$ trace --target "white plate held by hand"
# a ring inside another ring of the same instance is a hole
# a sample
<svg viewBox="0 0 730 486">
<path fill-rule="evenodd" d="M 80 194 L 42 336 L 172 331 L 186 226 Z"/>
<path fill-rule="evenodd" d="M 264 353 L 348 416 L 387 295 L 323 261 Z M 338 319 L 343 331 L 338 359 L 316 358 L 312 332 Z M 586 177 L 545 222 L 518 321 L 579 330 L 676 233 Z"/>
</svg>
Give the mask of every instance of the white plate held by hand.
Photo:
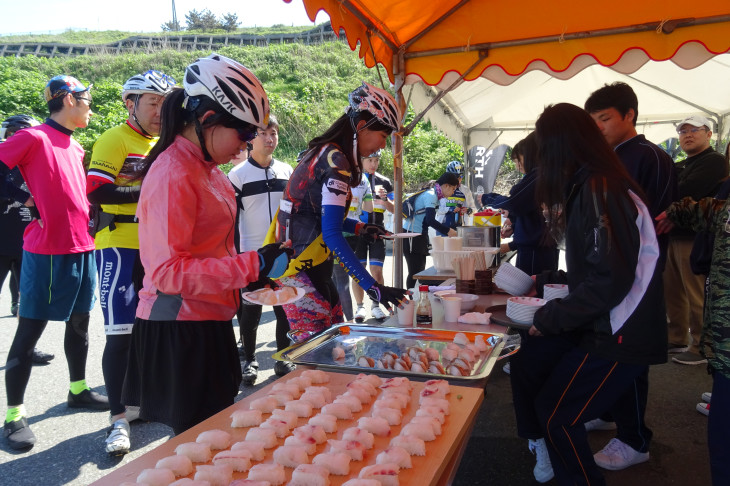
<svg viewBox="0 0 730 486">
<path fill-rule="evenodd" d="M 306 293 L 303 288 L 281 286 L 274 290 L 266 288 L 250 292 L 243 293 L 243 298 L 249 302 L 260 305 L 279 305 L 288 304 L 296 301 L 303 297 Z"/>
</svg>

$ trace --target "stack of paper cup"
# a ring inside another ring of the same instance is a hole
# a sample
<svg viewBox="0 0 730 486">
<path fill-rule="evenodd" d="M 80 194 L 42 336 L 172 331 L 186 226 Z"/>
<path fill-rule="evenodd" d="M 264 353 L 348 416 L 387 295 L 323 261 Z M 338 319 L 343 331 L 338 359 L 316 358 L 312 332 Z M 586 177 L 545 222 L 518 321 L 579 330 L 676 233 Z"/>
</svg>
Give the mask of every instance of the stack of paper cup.
<svg viewBox="0 0 730 486">
<path fill-rule="evenodd" d="M 444 249 L 444 240 L 445 238 L 441 236 L 431 236 L 430 241 L 432 246 L 432 250 L 439 251 L 443 251 Z"/>
<path fill-rule="evenodd" d="M 568 286 L 563 284 L 545 284 L 543 288 L 544 300 L 550 300 L 558 298 L 564 298 L 569 294 Z"/>
<path fill-rule="evenodd" d="M 443 245 L 445 251 L 458 251 L 462 250 L 463 241 L 461 237 L 443 237 L 444 244 Z"/>
</svg>

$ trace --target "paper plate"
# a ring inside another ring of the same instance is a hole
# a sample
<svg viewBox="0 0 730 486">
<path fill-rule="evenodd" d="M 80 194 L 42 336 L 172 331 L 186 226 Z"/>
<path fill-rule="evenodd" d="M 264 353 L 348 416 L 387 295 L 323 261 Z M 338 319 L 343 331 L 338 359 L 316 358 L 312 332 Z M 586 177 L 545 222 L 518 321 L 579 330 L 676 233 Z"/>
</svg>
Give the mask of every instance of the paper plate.
<svg viewBox="0 0 730 486">
<path fill-rule="evenodd" d="M 403 232 L 401 233 L 396 233 L 385 236 L 382 238 L 390 238 L 394 239 L 411 238 L 416 237 L 421 235 L 421 233 L 407 232 Z"/>
<path fill-rule="evenodd" d="M 511 320 L 506 314 L 506 305 L 496 305 L 485 309 L 485 312 L 491 313 L 490 322 L 496 324 L 516 329 L 529 330 L 532 324 L 524 324 Z"/>
<path fill-rule="evenodd" d="M 296 291 L 296 296 L 286 301 L 278 302 L 274 304 L 266 303 L 260 301 L 258 291 L 250 292 L 243 293 L 242 295 L 245 300 L 251 303 L 261 305 L 282 305 L 291 303 L 297 301 L 305 295 L 305 289 L 298 287 L 287 287 L 292 288 Z"/>
</svg>

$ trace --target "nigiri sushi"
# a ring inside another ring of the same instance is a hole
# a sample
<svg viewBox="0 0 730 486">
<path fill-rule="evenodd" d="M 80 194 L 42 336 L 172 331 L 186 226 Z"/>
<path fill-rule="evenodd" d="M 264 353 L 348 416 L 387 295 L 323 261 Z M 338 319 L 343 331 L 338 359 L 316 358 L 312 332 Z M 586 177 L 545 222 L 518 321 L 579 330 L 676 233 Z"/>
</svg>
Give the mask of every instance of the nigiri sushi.
<svg viewBox="0 0 730 486">
<path fill-rule="evenodd" d="M 319 370 L 306 370 L 301 373 L 301 377 L 309 378 L 311 380 L 311 384 L 323 384 L 329 382 L 329 377 L 325 371 Z"/>
<path fill-rule="evenodd" d="M 247 427 L 254 427 L 260 425 L 263 420 L 261 411 L 256 409 L 252 409 L 248 410 L 236 410 L 231 415 L 232 421 L 231 426 L 232 428 Z"/>
<path fill-rule="evenodd" d="M 322 426 L 316 425 L 304 425 L 293 429 L 293 435 L 296 437 L 305 438 L 305 439 L 310 437 L 314 439 L 317 444 L 321 444 L 327 440 L 326 434 Z"/>
<path fill-rule="evenodd" d="M 362 403 L 357 397 L 350 395 L 340 395 L 332 402 L 336 404 L 340 403 L 344 404 L 348 406 L 352 412 L 360 412 L 362 409 Z"/>
<path fill-rule="evenodd" d="M 468 338 L 464 333 L 460 332 L 456 333 L 453 339 L 454 344 L 464 345 L 468 344 L 470 342 Z"/>
<path fill-rule="evenodd" d="M 174 455 L 158 460 L 154 468 L 165 468 L 170 470 L 174 473 L 175 477 L 180 477 L 187 476 L 193 472 L 193 467 L 192 462 L 186 455 Z"/>
<path fill-rule="evenodd" d="M 290 428 L 287 423 L 287 422 L 271 417 L 258 426 L 261 428 L 266 428 L 274 430 L 277 438 L 283 438 L 290 434 L 289 433 Z"/>
<path fill-rule="evenodd" d="M 435 406 L 440 408 L 444 411 L 445 415 L 449 415 L 449 404 L 448 400 L 444 399 L 428 397 L 424 397 L 420 402 L 421 407 Z"/>
<path fill-rule="evenodd" d="M 272 413 L 271 417 L 286 422 L 290 429 L 296 426 L 298 421 L 298 417 L 296 413 L 280 409 L 275 409 Z"/>
<path fill-rule="evenodd" d="M 264 443 L 264 447 L 267 449 L 275 447 L 278 443 L 276 433 L 274 429 L 257 427 L 248 429 L 245 439 L 255 441 L 259 441 Z"/>
<path fill-rule="evenodd" d="M 355 380 L 357 381 L 362 380 L 369 382 L 371 384 L 376 387 L 380 386 L 382 383 L 382 379 L 376 375 L 372 374 L 369 374 L 361 373 L 356 376 Z"/>
<path fill-rule="evenodd" d="M 327 486 L 330 484 L 329 477 L 330 472 L 327 468 L 311 464 L 301 464 L 293 471 L 291 480 L 288 484 L 288 486 Z"/>
<path fill-rule="evenodd" d="M 192 462 L 203 463 L 210 461 L 212 455 L 210 445 L 206 443 L 189 442 L 187 443 L 179 444 L 175 449 L 175 453 L 178 455 L 183 455 L 188 457 Z"/>
<path fill-rule="evenodd" d="M 402 413 L 400 409 L 385 407 L 372 409 L 373 410 L 371 414 L 374 417 L 379 417 L 384 419 L 392 426 L 396 425 L 400 425 L 402 418 Z"/>
<path fill-rule="evenodd" d="M 262 397 L 254 400 L 250 402 L 249 408 L 259 410 L 263 413 L 270 413 L 278 406 L 278 402 L 275 398 L 267 396 L 268 397 Z"/>
<path fill-rule="evenodd" d="M 358 427 L 352 427 L 345 430 L 342 436 L 342 440 L 353 440 L 361 443 L 367 449 L 371 449 L 374 444 L 374 435 L 366 430 Z"/>
<path fill-rule="evenodd" d="M 252 461 L 260 461 L 264 460 L 265 456 L 265 443 L 260 441 L 247 440 L 238 442 L 232 445 L 231 451 L 246 451 L 250 453 Z"/>
<path fill-rule="evenodd" d="M 194 478 L 196 480 L 209 482 L 211 486 L 228 486 L 232 479 L 233 468 L 228 464 L 221 464 L 217 465 L 201 465 L 196 467 L 196 472 Z"/>
<path fill-rule="evenodd" d="M 231 466 L 234 471 L 243 472 L 247 471 L 251 466 L 251 461 L 252 455 L 249 451 L 241 449 L 236 451 L 230 450 L 222 451 L 216 454 L 213 459 L 213 465 L 226 464 Z"/>
<path fill-rule="evenodd" d="M 137 476 L 137 482 L 149 485 L 150 486 L 167 486 L 175 480 L 175 474 L 170 469 L 164 468 L 152 468 L 150 469 L 145 469 Z"/>
<path fill-rule="evenodd" d="M 321 409 L 321 413 L 331 415 L 341 420 L 349 420 L 353 418 L 352 412 L 348 405 L 341 403 L 331 403 L 326 405 Z"/>
<path fill-rule="evenodd" d="M 400 468 L 412 468 L 412 463 L 410 453 L 403 448 L 398 446 L 392 446 L 379 453 L 376 457 L 376 464 L 381 464 L 394 463 Z"/>
<path fill-rule="evenodd" d="M 311 437 L 304 438 L 302 437 L 290 436 L 285 439 L 284 445 L 289 446 L 296 446 L 303 447 L 308 455 L 314 454 L 316 451 L 317 442 Z"/>
<path fill-rule="evenodd" d="M 421 424 L 431 426 L 435 435 L 441 435 L 442 431 L 441 423 L 439 422 L 437 418 L 429 416 L 416 416 L 412 417 L 409 423 L 417 424 Z"/>
<path fill-rule="evenodd" d="M 420 424 L 416 423 L 407 423 L 401 430 L 400 435 L 407 436 L 414 436 L 419 438 L 425 441 L 433 441 L 436 437 L 432 427 L 425 427 Z"/>
<path fill-rule="evenodd" d="M 398 475 L 399 469 L 397 465 L 393 463 L 384 463 L 364 467 L 360 471 L 359 478 L 368 479 L 375 479 L 381 482 L 382 486 L 399 486 Z"/>
<path fill-rule="evenodd" d="M 217 429 L 201 432 L 196 439 L 196 442 L 201 443 L 207 443 L 212 450 L 221 450 L 229 448 L 232 442 L 231 435 L 227 432 Z"/>
<path fill-rule="evenodd" d="M 381 417 L 362 417 L 358 419 L 358 427 L 379 436 L 385 436 L 390 435 L 390 426 L 387 420 Z"/>
<path fill-rule="evenodd" d="M 349 440 L 343 440 L 329 439 L 328 442 L 331 452 L 342 452 L 348 454 L 354 462 L 363 460 L 363 454 L 365 447 L 363 444 L 357 441 Z"/>
<path fill-rule="evenodd" d="M 397 446 L 406 450 L 410 455 L 425 456 L 426 450 L 425 441 L 415 436 L 407 436 L 399 435 L 390 440 L 390 446 Z"/>
<path fill-rule="evenodd" d="M 325 453 L 319 454 L 312 459 L 312 464 L 327 468 L 332 475 L 348 475 L 350 471 L 350 464 L 351 458 L 347 453 L 333 452 L 329 452 Z"/>
<path fill-rule="evenodd" d="M 274 452 L 273 457 L 274 462 L 280 464 L 285 467 L 295 468 L 301 464 L 309 463 L 308 458 L 305 448 L 301 446 L 286 445 L 278 447 Z"/>
<path fill-rule="evenodd" d="M 248 480 L 268 481 L 273 486 L 277 486 L 283 484 L 286 480 L 286 474 L 283 466 L 279 464 L 270 464 L 259 464 L 255 465 L 248 471 Z"/>
<path fill-rule="evenodd" d="M 336 404 L 330 404 L 322 408 L 322 413 L 316 415 L 309 419 L 308 424 L 313 425 L 319 425 L 324 429 L 326 433 L 333 433 L 337 431 L 337 416 L 327 413 L 324 409 Z M 351 411 L 344 404 L 339 404 L 339 406 L 343 406 L 352 417 Z"/>
<path fill-rule="evenodd" d="M 284 411 L 286 411 L 295 413 L 298 417 L 302 417 L 306 418 L 312 416 L 313 412 L 313 408 L 310 402 L 299 400 L 293 400 L 285 405 Z"/>
</svg>

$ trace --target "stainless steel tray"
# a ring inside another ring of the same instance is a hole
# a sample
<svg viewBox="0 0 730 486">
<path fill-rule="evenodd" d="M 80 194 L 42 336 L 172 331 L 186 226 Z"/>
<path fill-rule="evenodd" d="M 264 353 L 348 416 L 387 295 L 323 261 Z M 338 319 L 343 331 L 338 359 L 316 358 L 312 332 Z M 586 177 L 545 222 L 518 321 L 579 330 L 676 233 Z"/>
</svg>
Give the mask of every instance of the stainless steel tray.
<svg viewBox="0 0 730 486">
<path fill-rule="evenodd" d="M 363 325 L 343 324 L 331 328 L 301 344 L 297 344 L 276 353 L 273 358 L 282 361 L 286 361 L 340 371 L 370 372 L 426 378 L 445 378 L 451 380 L 480 380 L 489 375 L 503 347 L 503 334 L 416 328 L 379 327 Z M 480 355 L 468 376 L 454 376 L 450 375 L 363 367 L 357 364 L 358 357 L 365 356 L 378 359 L 388 350 L 400 355 L 409 347 L 416 345 L 434 348 L 441 351 L 452 341 L 457 332 L 463 332 L 473 343 L 475 335 L 483 335 L 487 343 L 491 345 L 491 349 Z M 336 345 L 346 350 L 345 359 L 340 362 L 333 360 L 332 351 Z"/>
</svg>

